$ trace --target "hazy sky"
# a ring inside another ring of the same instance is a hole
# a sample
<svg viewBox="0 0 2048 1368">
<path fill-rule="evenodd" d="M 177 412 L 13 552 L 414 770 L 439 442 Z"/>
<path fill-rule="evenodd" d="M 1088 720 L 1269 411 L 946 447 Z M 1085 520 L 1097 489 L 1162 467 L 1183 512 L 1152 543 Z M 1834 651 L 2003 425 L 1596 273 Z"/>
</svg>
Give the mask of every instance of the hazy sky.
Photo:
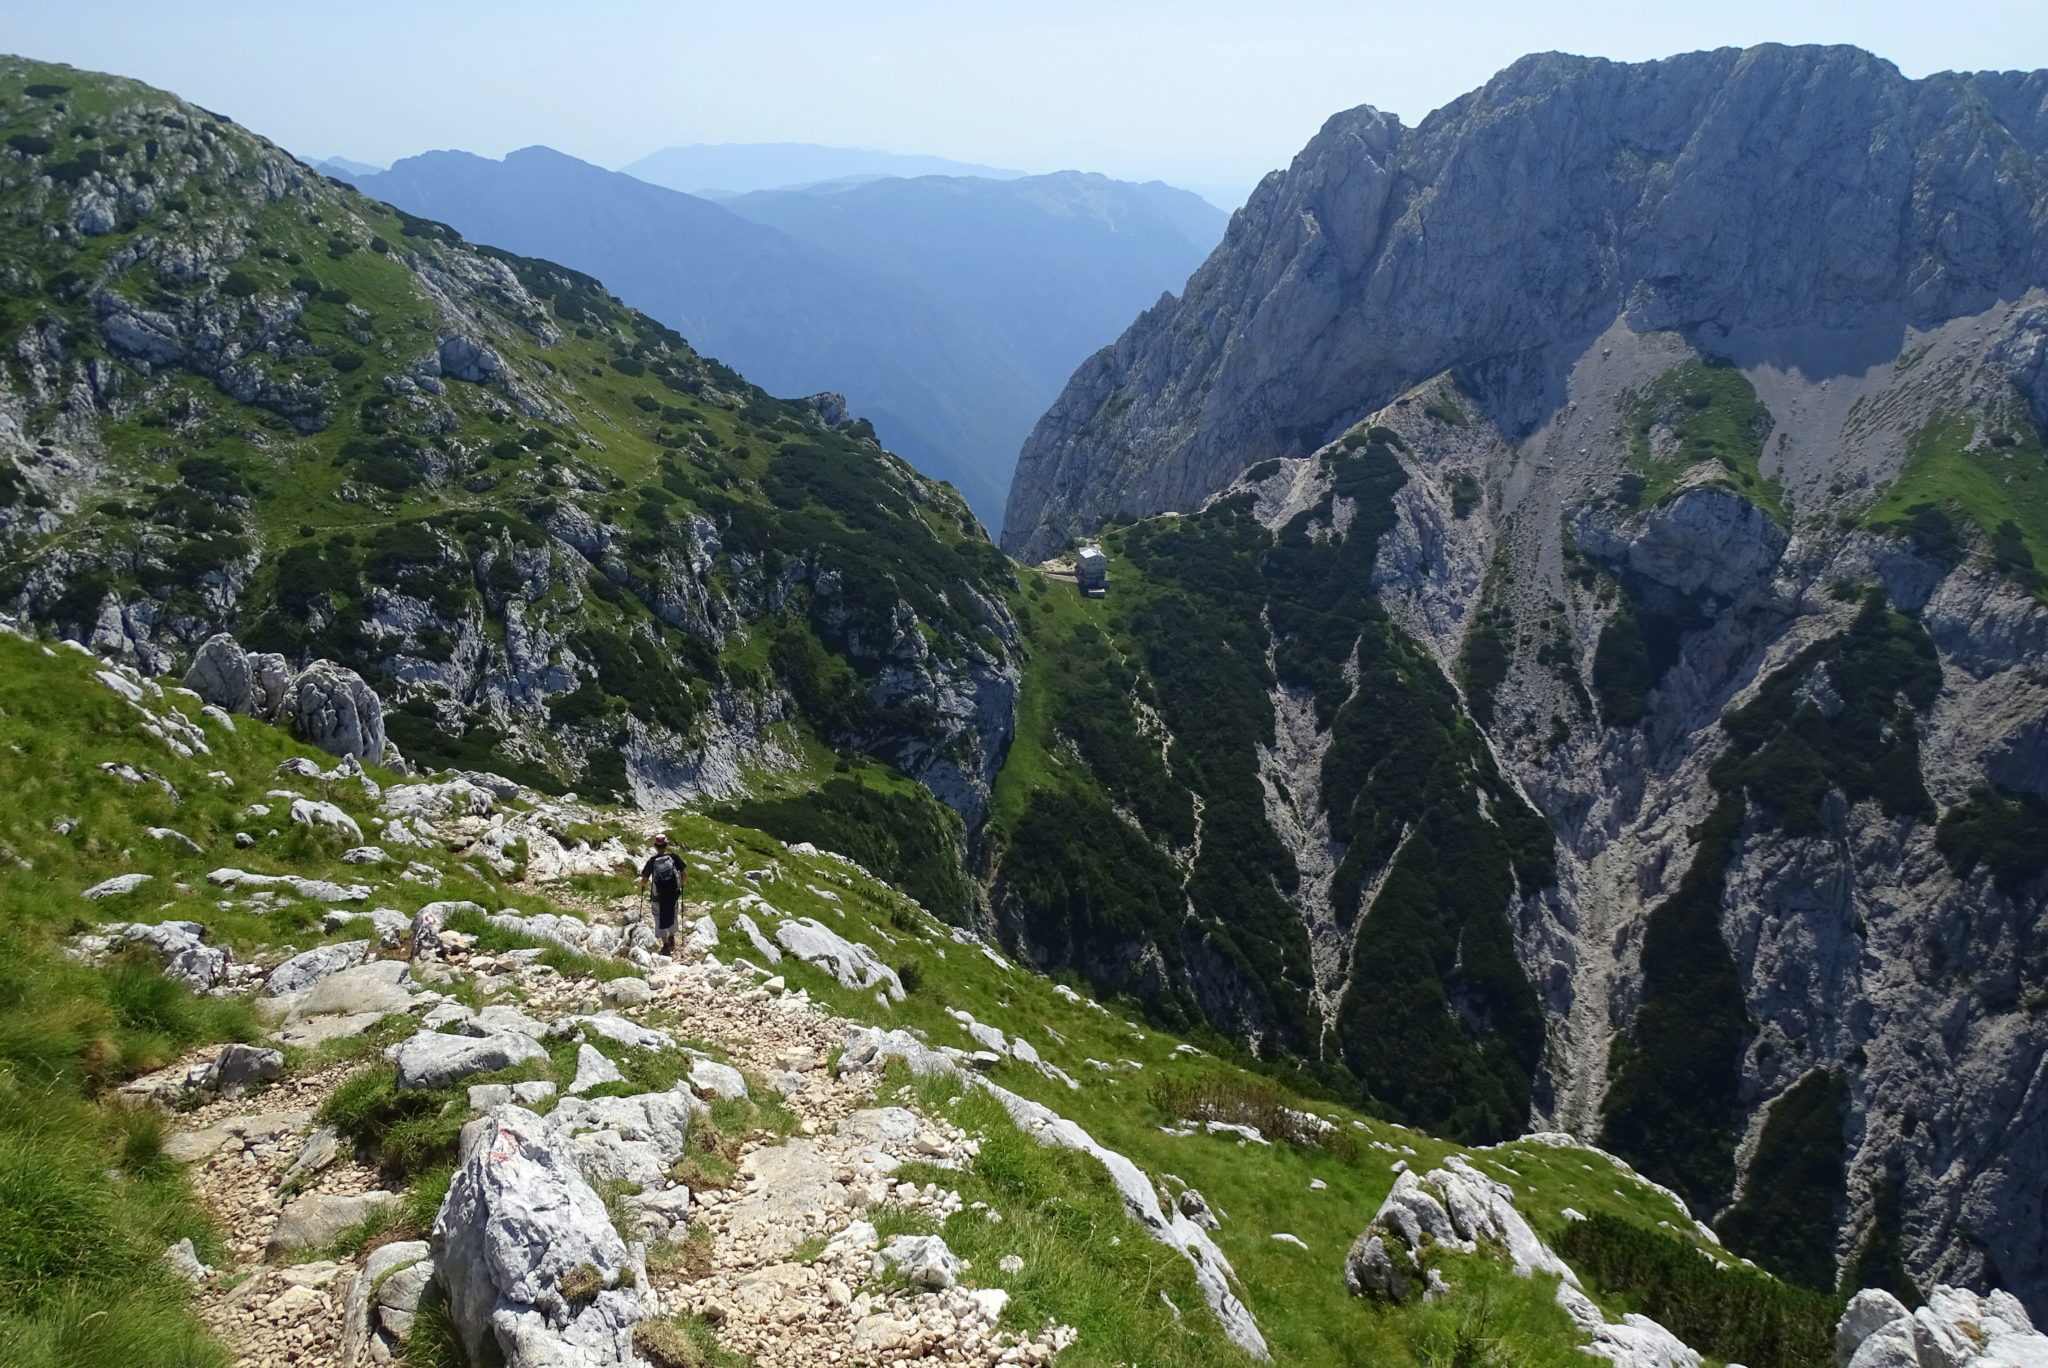
<svg viewBox="0 0 2048 1368">
<path fill-rule="evenodd" d="M 1369 102 L 1413 122 L 1526 52 L 1556 49 L 1635 61 L 1705 47 L 1766 42 L 1849 42 L 1869 48 L 1916 76 L 1937 70 L 2048 67 L 2048 4 L 2041 0 L 1871 0 L 1850 4 L 1782 0 L 1533 4 L 1525 0 L 1261 0 L 1098 0 L 1028 4 L 941 0 L 736 0 L 723 4 L 604 0 L 549 4 L 512 0 L 476 5 L 278 0 L 10 0 L 0 18 L 0 49 L 139 77 L 232 117 L 306 157 L 337 154 L 380 163 L 429 148 L 458 147 L 492 156 L 538 142 L 611 167 L 675 142 L 801 141 L 935 154 L 1035 171 L 1078 168 L 1207 188 L 1244 187 L 1288 160 L 1331 112 Z"/>
</svg>

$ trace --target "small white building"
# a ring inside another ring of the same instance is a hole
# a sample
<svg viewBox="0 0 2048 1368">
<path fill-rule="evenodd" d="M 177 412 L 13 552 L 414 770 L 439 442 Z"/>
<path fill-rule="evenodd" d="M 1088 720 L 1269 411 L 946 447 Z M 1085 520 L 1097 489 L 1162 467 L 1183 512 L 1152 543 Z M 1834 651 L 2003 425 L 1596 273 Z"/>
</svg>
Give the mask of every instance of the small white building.
<svg viewBox="0 0 2048 1368">
<path fill-rule="evenodd" d="M 1106 593 L 1108 557 L 1099 546 L 1090 544 L 1080 547 L 1076 559 L 1076 579 L 1082 594 L 1091 597 L 1102 597 Z"/>
</svg>

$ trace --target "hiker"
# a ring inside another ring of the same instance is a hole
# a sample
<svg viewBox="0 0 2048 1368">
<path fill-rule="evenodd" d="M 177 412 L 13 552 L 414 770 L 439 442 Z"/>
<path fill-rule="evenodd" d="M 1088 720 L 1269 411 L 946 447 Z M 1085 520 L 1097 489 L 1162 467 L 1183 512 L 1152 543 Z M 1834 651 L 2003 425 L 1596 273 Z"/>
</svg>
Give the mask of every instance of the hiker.
<svg viewBox="0 0 2048 1368">
<path fill-rule="evenodd" d="M 654 852 L 642 868 L 639 879 L 642 889 L 651 887 L 655 918 L 655 930 L 663 954 L 674 957 L 679 912 L 687 869 L 680 857 L 667 850 L 667 836 L 659 834 L 653 838 Z"/>
</svg>

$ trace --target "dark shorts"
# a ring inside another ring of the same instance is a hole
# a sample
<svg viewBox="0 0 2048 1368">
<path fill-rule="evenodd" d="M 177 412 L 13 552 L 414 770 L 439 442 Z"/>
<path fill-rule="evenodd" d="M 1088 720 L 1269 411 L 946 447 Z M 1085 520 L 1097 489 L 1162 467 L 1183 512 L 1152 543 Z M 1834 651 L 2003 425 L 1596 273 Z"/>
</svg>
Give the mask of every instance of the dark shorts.
<svg viewBox="0 0 2048 1368">
<path fill-rule="evenodd" d="M 681 889 L 665 892 L 655 888 L 652 892 L 657 933 L 665 937 L 675 933 L 681 899 Z"/>
</svg>

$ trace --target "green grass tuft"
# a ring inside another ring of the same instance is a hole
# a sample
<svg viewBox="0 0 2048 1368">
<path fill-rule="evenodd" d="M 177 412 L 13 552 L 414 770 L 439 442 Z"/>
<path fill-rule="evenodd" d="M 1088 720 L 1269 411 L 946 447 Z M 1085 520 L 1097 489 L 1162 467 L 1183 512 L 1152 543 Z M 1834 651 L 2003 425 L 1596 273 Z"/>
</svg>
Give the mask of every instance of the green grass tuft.
<svg viewBox="0 0 2048 1368">
<path fill-rule="evenodd" d="M 1760 468 L 1764 445 L 1773 428 L 1773 419 L 1746 376 L 1730 362 L 1694 359 L 1672 368 L 1626 402 L 1624 412 L 1631 436 L 1631 460 L 1645 483 L 1630 490 L 1630 502 L 1660 503 L 1689 487 L 1716 485 L 1738 492 L 1782 524 L 1788 519 L 1782 488 L 1776 478 L 1764 478 Z"/>
</svg>

